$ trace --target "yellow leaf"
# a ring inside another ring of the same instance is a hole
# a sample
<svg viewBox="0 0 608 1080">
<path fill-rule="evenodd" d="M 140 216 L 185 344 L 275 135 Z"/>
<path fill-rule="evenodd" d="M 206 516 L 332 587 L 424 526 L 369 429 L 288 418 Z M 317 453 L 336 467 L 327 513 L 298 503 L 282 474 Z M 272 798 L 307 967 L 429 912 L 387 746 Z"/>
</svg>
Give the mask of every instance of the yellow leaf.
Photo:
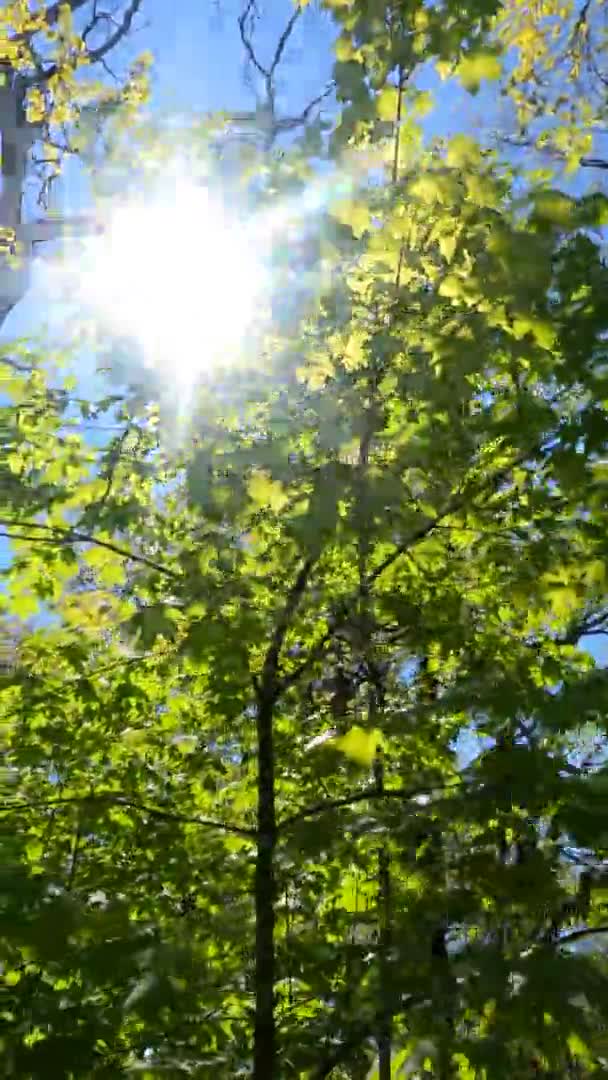
<svg viewBox="0 0 608 1080">
<path fill-rule="evenodd" d="M 334 205 L 333 212 L 334 217 L 341 223 L 350 226 L 355 236 L 359 237 L 365 232 L 369 225 L 370 221 L 370 212 L 368 207 L 364 204 L 351 201 L 346 201 L 342 200 Z"/>
<path fill-rule="evenodd" d="M 341 35 L 337 40 L 335 46 L 335 51 L 336 59 L 340 62 L 347 62 L 354 58 L 354 51 L 352 42 L 350 37 L 346 35 Z"/>
<path fill-rule="evenodd" d="M 397 117 L 399 96 L 399 90 L 395 87 L 390 86 L 383 89 L 378 95 L 376 99 L 376 108 L 377 114 L 381 120 L 388 121 L 395 121 Z"/>
<path fill-rule="evenodd" d="M 429 114 L 432 110 L 434 106 L 434 95 L 429 91 L 420 91 L 415 98 L 412 111 L 416 116 L 421 118 Z"/>
<path fill-rule="evenodd" d="M 461 133 L 455 136 L 451 139 L 447 149 L 447 162 L 449 166 L 459 168 L 470 162 L 478 162 L 480 155 L 479 144 L 471 137 Z"/>
<path fill-rule="evenodd" d="M 249 495 L 255 503 L 261 506 L 268 506 L 272 511 L 279 512 L 288 503 L 288 498 L 280 481 L 273 481 L 270 475 L 263 470 L 256 470 L 251 477 L 248 487 Z"/>
<path fill-rule="evenodd" d="M 36 123 L 42 120 L 45 114 L 45 99 L 41 91 L 37 88 L 33 88 L 29 93 L 27 104 L 27 118 L 29 123 Z"/>
<path fill-rule="evenodd" d="M 371 767 L 379 749 L 383 747 L 383 735 L 378 729 L 367 731 L 358 726 L 354 726 L 343 736 L 338 737 L 332 740 L 334 746 L 352 760 L 363 766 Z"/>
<path fill-rule="evenodd" d="M 461 279 L 452 274 L 445 277 L 441 282 L 439 286 L 439 294 L 451 299 L 458 299 L 463 296 L 464 288 L 464 284 Z"/>
<path fill-rule="evenodd" d="M 129 747 L 138 747 L 146 743 L 148 737 L 148 733 L 146 729 L 128 727 L 122 730 L 121 737 L 122 741 Z"/>
<path fill-rule="evenodd" d="M 365 359 L 364 339 L 361 334 L 354 333 L 350 338 L 344 353 L 344 365 L 347 370 L 352 371 L 357 369 L 364 365 Z"/>
<path fill-rule="evenodd" d="M 454 256 L 457 240 L 456 236 L 454 234 L 446 236 L 441 236 L 439 240 L 439 247 L 442 255 L 448 263 L 451 262 Z"/>
<path fill-rule="evenodd" d="M 549 349 L 553 346 L 555 338 L 555 331 L 551 324 L 532 315 L 527 314 L 516 318 L 513 323 L 513 335 L 517 340 L 521 340 L 528 334 L 534 337 L 539 345 L 543 348 Z"/>
<path fill-rule="evenodd" d="M 500 59 L 496 54 L 488 51 L 479 51 L 463 57 L 456 70 L 458 76 L 465 89 L 472 93 L 476 93 L 479 89 L 482 80 L 495 80 L 500 78 L 502 71 L 502 67 Z"/>
</svg>

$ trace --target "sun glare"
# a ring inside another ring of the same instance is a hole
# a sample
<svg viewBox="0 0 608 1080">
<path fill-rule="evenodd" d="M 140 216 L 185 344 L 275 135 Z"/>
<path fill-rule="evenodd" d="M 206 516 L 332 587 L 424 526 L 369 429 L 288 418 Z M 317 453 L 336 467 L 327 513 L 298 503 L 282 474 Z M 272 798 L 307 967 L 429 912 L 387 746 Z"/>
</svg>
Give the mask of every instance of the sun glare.
<svg viewBox="0 0 608 1080">
<path fill-rule="evenodd" d="M 217 365 L 231 364 L 242 348 L 263 307 L 266 293 L 264 263 L 253 235 L 242 220 L 227 217 L 219 201 L 214 202 L 205 187 L 185 186 L 173 189 L 170 199 L 160 198 L 143 203 L 126 203 L 113 213 L 102 235 L 85 243 L 83 260 L 78 267 L 79 289 L 83 302 L 116 333 L 134 339 L 141 347 L 147 364 L 161 370 L 179 385 L 192 385 L 200 375 Z"/>
</svg>

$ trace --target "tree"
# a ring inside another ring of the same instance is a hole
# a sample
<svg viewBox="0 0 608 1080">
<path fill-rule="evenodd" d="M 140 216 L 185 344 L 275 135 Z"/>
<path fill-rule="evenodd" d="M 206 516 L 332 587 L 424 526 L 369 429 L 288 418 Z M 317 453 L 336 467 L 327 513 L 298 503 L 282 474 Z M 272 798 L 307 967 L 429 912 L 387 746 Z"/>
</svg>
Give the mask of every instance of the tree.
<svg viewBox="0 0 608 1080">
<path fill-rule="evenodd" d="M 344 148 L 384 167 L 382 183 L 362 181 L 320 214 L 321 249 L 312 288 L 286 329 L 273 325 L 261 362 L 246 352 L 234 374 L 198 387 L 190 439 L 167 441 L 151 392 L 83 402 L 36 357 L 5 356 L 5 468 L 14 480 L 1 488 L 0 525 L 14 547 L 2 606 L 23 621 L 42 600 L 54 617 L 21 637 L 19 667 L 3 676 L 0 700 L 12 782 L 4 801 L 2 955 L 7 990 L 2 1039 L 8 1076 L 176 1075 L 363 1077 L 371 1071 L 493 1078 L 598 1072 L 605 1013 L 605 768 L 572 762 L 571 737 L 584 720 L 605 724 L 606 677 L 579 645 L 585 634 L 605 632 L 606 268 L 593 234 L 605 222 L 606 198 L 522 185 L 514 168 L 461 135 L 445 147 L 422 148 L 413 119 L 424 100 L 410 82 L 420 58 L 455 58 L 468 80 L 489 74 L 487 38 L 496 9 L 399 12 L 356 5 L 332 7 L 341 28 L 335 76 L 341 112 L 328 141 L 336 171 L 345 167 Z M 252 214 L 305 192 L 312 175 L 306 131 L 303 140 L 269 162 L 251 198 Z M 91 445 L 78 425 L 112 406 L 119 432 L 101 447 Z M 474 735 L 484 741 L 471 762 L 463 765 L 459 745 Z"/>
<path fill-rule="evenodd" d="M 131 30 L 143 0 L 135 0 L 112 11 L 100 10 L 98 4 L 83 0 L 32 7 L 21 0 L 5 5 L 0 16 L 0 137 L 2 151 L 0 205 L 0 325 L 27 290 L 34 243 L 62 235 L 59 221 L 24 224 L 23 211 L 24 186 L 34 162 L 39 204 L 47 209 L 50 190 L 67 155 L 91 154 L 108 120 L 120 104 L 121 121 L 127 124 L 147 96 L 147 70 L 150 58 L 143 54 L 135 60 L 126 79 L 118 79 L 109 68 L 107 58 L 118 49 Z M 94 76 L 100 66 L 113 78 L 113 85 Z"/>
</svg>

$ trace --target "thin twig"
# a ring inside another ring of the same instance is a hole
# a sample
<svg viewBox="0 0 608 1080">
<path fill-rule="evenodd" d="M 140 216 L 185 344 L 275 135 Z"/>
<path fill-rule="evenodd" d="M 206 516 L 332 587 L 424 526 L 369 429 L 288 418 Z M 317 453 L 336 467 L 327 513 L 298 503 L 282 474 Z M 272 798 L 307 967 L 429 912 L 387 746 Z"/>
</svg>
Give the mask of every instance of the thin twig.
<svg viewBox="0 0 608 1080">
<path fill-rule="evenodd" d="M 269 71 L 261 64 L 253 47 L 252 42 L 246 27 L 247 20 L 254 11 L 256 6 L 255 0 L 249 0 L 244 10 L 238 20 L 241 41 L 250 61 L 255 68 L 265 79 L 269 77 Z"/>
<path fill-rule="evenodd" d="M 291 16 L 286 26 L 279 39 L 271 65 L 269 72 L 269 77 L 272 78 L 280 63 L 285 49 L 296 23 L 300 17 L 302 12 L 302 8 L 297 6 Z"/>
</svg>

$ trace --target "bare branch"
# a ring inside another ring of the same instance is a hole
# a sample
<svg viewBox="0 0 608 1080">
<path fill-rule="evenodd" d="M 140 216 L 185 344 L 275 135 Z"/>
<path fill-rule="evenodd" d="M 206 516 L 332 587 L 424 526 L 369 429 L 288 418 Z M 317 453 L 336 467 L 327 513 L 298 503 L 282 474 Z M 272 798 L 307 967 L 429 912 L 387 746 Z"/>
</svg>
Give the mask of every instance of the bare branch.
<svg viewBox="0 0 608 1080">
<path fill-rule="evenodd" d="M 584 167 L 600 169 L 601 170 L 608 170 L 608 159 L 592 158 L 585 158 L 580 158 L 580 165 Z"/>
<path fill-rule="evenodd" d="M 291 16 L 284 30 L 279 39 L 271 65 L 269 72 L 269 77 L 272 78 L 276 71 L 281 61 L 285 49 L 295 26 L 302 12 L 302 8 L 297 6 Z"/>
<path fill-rule="evenodd" d="M 239 18 L 238 23 L 240 33 L 241 41 L 249 59 L 256 70 L 266 79 L 269 77 L 270 72 L 260 62 L 254 49 L 247 27 L 247 21 L 252 15 L 255 10 L 255 0 L 248 0 L 246 7 Z"/>
<path fill-rule="evenodd" d="M 123 16 L 114 33 L 99 47 L 88 51 L 88 58 L 93 64 L 104 57 L 128 34 L 131 29 L 134 18 L 141 8 L 143 0 L 131 0 Z"/>
<path fill-rule="evenodd" d="M 274 129 L 276 133 L 292 130 L 306 124 L 315 108 L 319 106 L 335 89 L 335 84 L 332 80 L 322 93 L 313 98 L 299 115 L 292 117 L 279 118 L 275 122 Z"/>
<path fill-rule="evenodd" d="M 102 62 L 107 54 L 113 50 L 128 34 L 132 27 L 133 20 L 142 7 L 143 0 L 131 0 L 120 21 L 112 20 L 115 24 L 115 29 L 103 43 L 95 48 L 87 49 L 87 57 L 90 63 Z M 34 56 L 34 61 L 36 68 L 36 73 L 29 76 L 23 77 L 23 85 L 28 88 L 47 81 L 57 73 L 59 67 L 54 63 L 45 68 L 43 60 Z M 83 34 L 83 41 L 106 16 L 94 13 Z M 84 6 L 88 0 L 71 0 L 69 5 L 73 11 Z M 51 5 L 52 22 L 57 19 L 62 3 Z"/>
<path fill-rule="evenodd" d="M 253 18 L 256 12 L 256 0 L 249 0 L 238 20 L 241 41 L 251 66 L 264 78 L 265 99 L 262 104 L 265 115 L 266 140 L 265 144 L 267 150 L 271 148 L 278 134 L 295 129 L 306 124 L 313 112 L 334 89 L 334 82 L 330 83 L 321 94 L 312 99 L 299 115 L 288 117 L 277 117 L 275 109 L 275 99 L 276 95 L 275 76 L 295 26 L 302 13 L 302 8 L 297 5 L 278 40 L 270 65 L 266 66 L 262 63 L 253 45 L 251 28 Z"/>
</svg>

